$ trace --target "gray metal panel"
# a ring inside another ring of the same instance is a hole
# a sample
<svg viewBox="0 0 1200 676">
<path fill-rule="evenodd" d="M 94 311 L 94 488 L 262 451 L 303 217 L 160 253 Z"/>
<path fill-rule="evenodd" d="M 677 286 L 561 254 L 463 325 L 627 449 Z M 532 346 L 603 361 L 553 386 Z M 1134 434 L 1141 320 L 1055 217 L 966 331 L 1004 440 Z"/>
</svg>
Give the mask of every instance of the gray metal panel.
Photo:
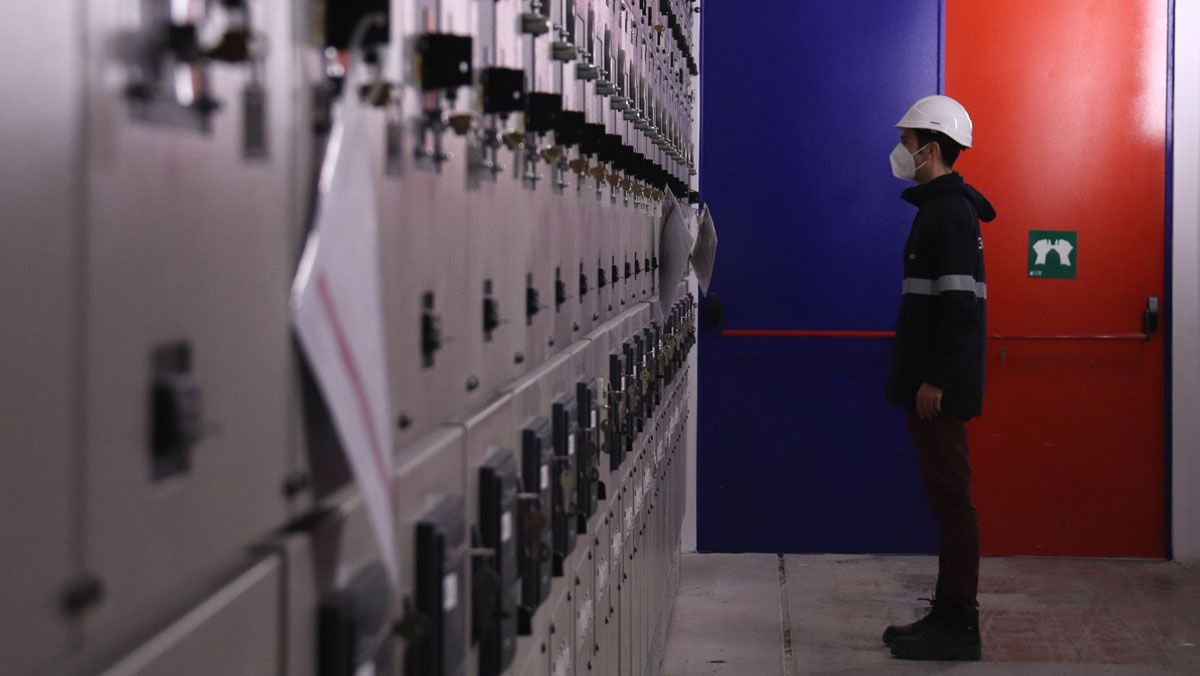
<svg viewBox="0 0 1200 676">
<path fill-rule="evenodd" d="M 454 414 L 484 400 L 493 387 L 511 374 L 512 327 L 519 316 L 514 316 L 515 285 L 506 278 L 493 280 L 495 264 L 485 255 L 492 243 L 481 239 L 474 221 L 489 222 L 489 216 L 477 206 L 478 196 L 468 193 L 468 140 L 445 127 L 439 131 L 426 128 L 422 93 L 407 86 L 389 112 L 378 113 L 373 132 L 377 149 L 386 147 L 384 115 L 392 115 L 402 141 L 391 172 L 385 172 L 382 156 L 379 198 L 383 220 L 383 257 L 386 332 L 388 336 L 392 397 L 397 419 L 404 422 L 397 442 L 411 443 Z M 431 0 L 415 0 L 393 11 L 400 25 L 392 32 L 400 63 L 414 63 L 416 36 L 427 32 L 471 35 L 477 23 L 475 3 L 464 1 L 438 3 Z M 486 352 L 483 341 L 484 283 L 491 278 L 502 315 L 511 321 L 500 326 Z M 428 299 L 444 340 L 429 364 L 421 359 L 422 317 Z M 474 109 L 471 88 L 461 88 L 452 102 L 441 96 L 442 120 Z M 437 136 L 444 156 L 439 160 L 417 157 L 417 150 Z M 407 80 L 407 71 L 401 69 L 395 77 Z"/>
<path fill-rule="evenodd" d="M 547 633 L 549 668 L 549 676 L 574 676 L 576 663 L 574 638 L 575 618 L 575 594 L 566 588 L 565 580 L 556 580 L 556 586 L 564 587 L 557 596 L 557 602 L 551 605 L 551 615 Z"/>
<path fill-rule="evenodd" d="M 502 390 L 512 396 L 512 413 L 511 424 L 514 430 L 520 430 L 529 419 L 538 416 L 550 416 L 553 400 L 560 395 L 574 392 L 573 365 L 578 357 L 576 352 L 569 350 L 553 356 L 545 363 L 520 378 L 505 385 Z"/>
<path fill-rule="evenodd" d="M 422 96 L 415 86 L 403 87 L 388 110 L 375 113 L 372 126 L 373 144 L 379 153 L 377 186 L 381 213 L 386 333 L 388 337 L 392 397 L 397 419 L 404 422 L 397 442 L 404 445 L 422 437 L 448 417 L 487 396 L 482 377 L 482 277 L 471 275 L 471 255 L 480 250 L 471 221 L 470 205 L 464 196 L 467 180 L 467 141 L 448 129 L 426 130 Z M 468 34 L 474 30 L 475 19 L 472 7 L 458 3 L 447 3 L 440 13 L 434 0 L 415 0 L 392 10 L 398 25 L 393 27 L 392 50 L 401 64 L 414 63 L 416 36 L 428 32 Z M 426 314 L 438 324 L 443 340 L 428 362 L 422 358 L 422 317 Z M 438 136 L 445 158 L 439 161 L 416 158 L 424 138 Z M 440 101 L 444 117 L 470 110 L 470 93 L 462 88 L 453 105 Z M 394 156 L 386 157 L 388 117 L 401 140 Z M 409 71 L 399 67 L 391 76 L 410 85 Z"/>
<path fill-rule="evenodd" d="M 654 616 L 659 603 L 659 594 L 662 588 L 654 584 L 655 573 L 652 543 L 654 535 L 648 509 L 653 481 L 653 471 L 648 448 L 644 448 L 641 459 L 643 484 L 641 505 L 638 511 L 638 529 L 636 533 L 635 557 L 636 563 L 635 571 L 634 590 L 640 601 L 641 607 L 635 628 L 637 635 L 637 649 L 635 653 L 640 664 L 644 665 L 648 652 L 648 637 L 654 626 Z"/>
<path fill-rule="evenodd" d="M 620 656 L 619 661 L 621 674 L 638 674 L 639 672 L 635 667 L 638 658 L 634 655 L 636 637 L 635 633 L 636 609 L 638 605 L 632 581 L 629 575 L 633 572 L 626 560 L 622 577 L 622 583 L 618 586 L 620 601 L 618 612 L 620 628 Z"/>
<path fill-rule="evenodd" d="M 589 379 L 598 374 L 591 370 L 588 360 L 589 352 L 589 342 L 585 340 L 580 340 L 572 343 L 564 349 L 563 354 L 565 361 L 562 367 L 564 383 L 569 393 L 574 394 L 574 385 L 582 380 Z"/>
<path fill-rule="evenodd" d="M 585 358 L 589 368 L 600 377 L 607 379 L 608 373 L 608 360 L 610 352 L 620 345 L 619 334 L 621 322 L 618 318 L 597 325 L 588 337 L 589 342 Z"/>
<path fill-rule="evenodd" d="M 577 298 L 580 331 L 577 335 L 585 335 L 593 329 L 598 320 L 599 294 L 597 287 L 597 272 L 601 243 L 601 234 L 595 222 L 594 213 L 595 198 L 592 179 L 586 175 L 578 179 L 574 205 L 574 219 L 581 240 L 580 251 L 580 263 L 577 268 L 573 293 Z M 584 275 L 587 286 L 587 294 L 580 295 L 580 274 Z"/>
<path fill-rule="evenodd" d="M 332 511 L 305 530 L 287 535 L 279 545 L 286 555 L 288 571 L 285 630 L 287 636 L 285 654 L 287 676 L 311 676 L 317 673 L 318 646 L 317 621 L 320 602 L 330 593 L 342 587 L 358 572 L 379 561 L 380 555 L 363 502 L 352 486 L 328 501 L 335 506 Z M 413 597 L 415 524 L 430 503 L 440 496 L 462 496 L 464 492 L 464 447 L 462 430 L 443 426 L 398 452 L 394 467 L 396 504 L 397 547 L 401 570 L 401 583 L 390 602 L 394 619 L 401 619 L 403 599 Z M 401 661 L 407 646 L 403 639 L 397 638 L 392 648 L 394 658 Z"/>
<path fill-rule="evenodd" d="M 260 676 L 285 673 L 281 660 L 282 612 L 281 596 L 284 572 L 281 557 L 272 554 L 226 585 L 111 667 L 103 671 L 103 676 L 177 676 L 215 674 L 234 676 Z"/>
<path fill-rule="evenodd" d="M 454 422 L 455 428 L 461 430 L 464 445 L 466 513 L 468 524 L 477 524 L 479 512 L 479 468 L 495 449 L 506 449 L 515 454 L 520 452 L 519 438 L 512 419 L 512 397 L 504 393 L 479 409 L 461 417 Z M 473 646 L 467 673 L 478 673 L 478 646 Z M 519 468 L 519 454 L 517 460 Z"/>
<path fill-rule="evenodd" d="M 6 212 L 0 234 L 0 313 L 5 318 L 0 337 L 0 410 L 4 411 L 0 442 L 0 494 L 9 508 L 0 513 L 0 534 L 6 544 L 0 551 L 0 658 L 0 663 L 17 675 L 43 669 L 78 643 L 71 624 L 60 610 L 61 594 L 79 572 L 77 467 L 80 461 L 79 361 L 80 355 L 80 210 L 82 25 L 75 0 L 51 0 L 33 3 L 9 3 L 0 36 L 0 89 L 12 96 L 0 128 L 0 200 Z M 54 54 L 53 58 L 38 59 L 31 68 L 33 54 Z"/>
<path fill-rule="evenodd" d="M 293 61 L 286 47 L 291 30 L 291 4 L 252 2 L 254 24 L 277 39 L 262 68 L 268 111 L 268 157 L 250 160 L 244 157 L 241 101 L 251 78 L 249 66 L 213 64 L 210 72 L 213 95 L 226 106 L 213 115 L 209 132 L 135 119 L 124 89 L 133 81 L 130 67 L 119 59 L 120 38 L 154 25 L 127 1 L 86 2 L 89 57 L 87 143 L 86 388 L 86 563 L 105 584 L 104 602 L 87 614 L 89 637 L 122 633 L 132 620 L 164 611 L 180 601 L 189 582 L 214 575 L 283 520 L 281 482 L 285 473 L 290 352 L 286 298 L 299 234 L 289 211 L 291 179 L 288 148 Z M 171 479 L 152 481 L 149 446 L 151 365 L 154 350 L 176 340 L 190 345 L 193 372 L 202 389 L 202 440 L 195 446 L 190 469 Z"/>
<path fill-rule="evenodd" d="M 535 334 L 539 340 L 536 354 L 527 355 L 526 298 L 527 276 L 532 274 L 534 285 L 544 303 L 549 285 L 546 278 L 551 275 L 552 243 L 546 238 L 538 238 L 538 213 L 540 200 L 509 174 L 467 196 L 471 209 L 469 217 L 474 224 L 467 261 L 470 277 L 469 287 L 473 293 L 471 307 L 482 306 L 483 288 L 490 279 L 494 298 L 498 301 L 501 323 L 487 342 L 478 328 L 467 334 L 468 339 L 475 341 L 482 357 L 481 376 L 484 390 L 495 389 L 536 364 L 546 353 L 542 335 L 547 333 L 546 322 L 551 320 L 551 313 L 539 312 Z M 519 166 L 515 157 L 509 162 L 513 170 Z M 534 247 L 541 249 L 535 256 Z"/>
<path fill-rule="evenodd" d="M 590 673 L 595 673 L 592 667 L 596 662 L 595 639 L 597 602 L 595 588 L 595 560 L 593 540 L 581 537 L 580 555 L 572 577 L 567 583 L 573 586 L 575 609 L 573 625 L 573 636 L 575 655 L 574 673 L 578 676 L 585 676 Z"/>
<path fill-rule="evenodd" d="M 610 525 L 611 568 L 610 573 L 610 607 L 614 609 L 613 622 L 616 628 L 610 649 L 614 652 L 617 673 L 626 673 L 630 641 L 629 630 L 631 626 L 630 614 L 633 608 L 628 581 L 629 569 L 627 551 L 629 540 L 627 533 L 632 524 L 625 520 L 624 502 L 631 499 L 628 486 L 622 485 L 619 499 L 614 501 L 613 516 Z"/>
<path fill-rule="evenodd" d="M 292 233 L 296 239 L 293 245 L 294 257 L 299 258 L 301 240 L 311 217 L 314 184 L 313 165 L 317 142 L 313 133 L 315 109 L 314 86 L 322 73 L 319 64 L 321 49 L 313 41 L 312 16 L 307 12 L 290 12 L 290 29 L 285 29 L 282 24 L 268 38 L 286 46 L 293 65 L 289 80 L 273 83 L 285 88 L 290 96 L 288 104 L 283 110 L 271 109 L 272 124 L 283 124 L 287 132 L 288 144 L 277 149 L 278 154 L 287 164 L 289 191 L 287 211 Z M 312 470 L 305 430 L 304 403 L 299 369 L 292 368 L 289 375 L 288 398 L 288 437 L 285 472 L 288 478 L 312 480 Z M 287 503 L 288 518 L 297 517 L 312 508 L 316 501 L 312 491 L 294 491 Z"/>
<path fill-rule="evenodd" d="M 613 621 L 610 614 L 611 600 L 610 581 L 612 573 L 612 560 L 610 548 L 610 517 L 608 511 L 603 509 L 597 513 L 597 523 L 592 537 L 595 604 L 593 623 L 594 627 L 593 639 L 595 646 L 591 656 L 592 674 L 609 674 L 608 664 L 611 660 L 610 627 Z M 602 508 L 610 503 L 604 502 Z"/>
<path fill-rule="evenodd" d="M 519 641 L 518 652 L 511 669 L 506 672 L 512 676 L 548 676 L 549 672 L 548 644 L 545 638 L 549 622 L 549 610 L 544 608 L 538 612 L 539 621 L 535 622 L 535 635 L 530 637 L 522 637 Z"/>
<path fill-rule="evenodd" d="M 408 165 L 402 177 L 387 176 L 378 183 L 381 203 L 385 322 L 388 339 L 392 404 L 398 417 L 408 421 L 408 427 L 400 431 L 399 444 L 414 441 L 485 392 L 479 382 L 482 371 L 482 277 L 472 275 L 463 256 L 473 250 L 466 203 L 459 193 L 463 185 L 452 179 L 466 171 L 461 161 L 451 159 L 443 166 L 444 176 Z M 439 324 L 445 340 L 427 366 L 422 353 L 422 317 L 427 311 Z M 384 129 L 382 119 L 376 124 L 377 145 L 382 146 Z M 455 146 L 456 140 L 446 139 L 447 146 Z"/>
<path fill-rule="evenodd" d="M 609 514 L 609 548 L 608 621 L 606 625 L 607 634 L 608 674 L 621 674 L 621 656 L 624 648 L 622 638 L 622 610 L 623 602 L 621 578 L 624 570 L 623 560 L 624 546 L 624 538 L 622 528 L 622 510 L 618 492 L 612 503 Z"/>
<path fill-rule="evenodd" d="M 518 16 L 525 8 L 527 4 L 521 0 L 496 0 L 496 64 L 512 68 L 523 68 L 525 59 L 524 51 L 526 39 L 518 31 Z"/>
<path fill-rule="evenodd" d="M 479 409 L 456 420 L 455 424 L 463 429 L 467 452 L 466 471 L 467 514 L 471 518 L 478 513 L 478 468 L 495 448 L 507 448 L 516 453 L 520 453 L 519 432 L 526 418 L 517 423 L 517 394 L 504 393 Z M 532 635 L 518 637 L 516 654 L 509 674 L 545 674 L 549 664 L 545 644 L 550 617 L 549 602 L 542 604 L 532 619 Z M 537 377 L 522 378 L 522 387 L 518 388 L 527 402 L 541 402 L 541 384 Z M 541 410 L 540 405 L 529 403 L 526 410 L 536 412 Z M 548 415 L 550 405 L 547 400 L 546 409 Z M 477 661 L 478 656 L 474 654 L 472 659 Z"/>
<path fill-rule="evenodd" d="M 525 360 L 518 372 L 527 370 L 543 361 L 551 354 L 564 348 L 571 335 L 557 335 L 555 317 L 555 269 L 569 266 L 573 259 L 573 244 L 567 236 L 566 213 L 562 196 L 552 194 L 552 168 L 542 163 L 537 172 L 544 176 L 535 190 L 509 191 L 502 209 L 518 217 L 512 228 L 495 229 L 496 237 L 510 244 L 515 241 L 520 245 L 506 264 L 519 274 L 519 304 L 512 320 L 524 328 L 522 352 Z M 537 294 L 539 309 L 531 318 L 526 315 L 527 292 L 531 289 Z"/>
<path fill-rule="evenodd" d="M 586 334 L 581 318 L 581 302 L 579 296 L 579 271 L 581 263 L 587 259 L 584 253 L 587 247 L 586 231 L 579 216 L 580 199 L 574 189 L 569 189 L 563 195 L 552 198 L 556 205 L 553 228 L 558 242 L 554 279 L 563 282 L 566 299 L 561 306 L 556 306 L 555 289 L 553 285 L 549 288 L 550 295 L 547 299 L 548 311 L 554 313 L 553 349 L 563 349 Z"/>
<path fill-rule="evenodd" d="M 634 456 L 626 460 L 623 470 L 627 470 L 623 483 L 623 491 L 621 503 L 622 513 L 622 573 L 620 579 L 621 611 L 621 655 L 623 673 L 639 673 L 633 668 L 638 662 L 638 626 L 641 604 L 637 564 L 635 550 L 638 544 L 638 534 L 639 522 L 635 504 L 636 498 L 636 483 L 640 478 L 640 468 L 637 461 L 638 442 L 635 442 Z"/>
<path fill-rule="evenodd" d="M 287 641 L 283 652 L 288 676 L 303 676 L 317 673 L 320 648 L 318 637 L 318 616 L 321 604 L 337 591 L 346 589 L 361 572 L 381 565 L 381 555 L 372 528 L 365 503 L 352 485 L 328 501 L 334 507 L 302 531 L 284 537 L 281 547 L 286 554 L 288 571 L 284 623 Z M 380 600 L 398 620 L 401 594 L 408 590 L 402 587 L 390 598 Z M 407 558 L 401 558 L 401 573 L 407 583 L 412 574 L 412 565 Z M 447 459 L 437 461 L 432 469 L 444 471 L 454 460 L 452 453 L 445 453 Z M 436 482 L 427 481 L 424 485 L 436 488 Z M 401 530 L 401 534 L 411 536 L 407 531 Z M 444 450 L 454 450 L 454 445 Z"/>
<path fill-rule="evenodd" d="M 613 226 L 612 209 L 608 203 L 609 197 L 608 185 L 604 185 L 602 201 L 597 204 L 593 212 L 595 226 L 600 236 L 597 275 L 606 278 L 606 285 L 599 289 L 599 279 L 597 283 L 598 291 L 598 322 L 606 321 L 616 314 L 618 305 L 615 299 L 614 289 L 618 286 L 612 280 L 611 270 L 618 251 L 617 234 Z"/>
<path fill-rule="evenodd" d="M 287 570 L 282 604 L 284 615 L 283 622 L 285 643 L 282 649 L 284 672 L 288 676 L 314 676 L 317 672 L 317 644 L 316 625 L 320 591 L 316 565 L 314 544 L 305 533 L 296 533 L 282 539 L 278 544 L 286 562 Z"/>
<path fill-rule="evenodd" d="M 441 427 L 418 442 L 398 452 L 396 459 L 396 504 L 399 558 L 401 563 L 402 583 L 397 595 L 400 599 L 412 598 L 415 572 L 415 528 L 417 521 L 432 502 L 441 496 L 461 496 L 472 506 L 473 494 L 467 490 L 467 478 L 464 471 L 466 464 L 466 435 L 459 427 Z M 403 639 L 397 639 L 396 656 L 402 656 L 406 647 Z M 466 512 L 469 526 L 473 512 L 469 507 Z M 465 617 L 470 617 L 470 594 Z M 472 673 L 473 663 L 469 662 L 468 673 Z M 470 645 L 468 635 L 465 644 Z M 469 621 L 465 628 L 470 631 Z"/>
</svg>

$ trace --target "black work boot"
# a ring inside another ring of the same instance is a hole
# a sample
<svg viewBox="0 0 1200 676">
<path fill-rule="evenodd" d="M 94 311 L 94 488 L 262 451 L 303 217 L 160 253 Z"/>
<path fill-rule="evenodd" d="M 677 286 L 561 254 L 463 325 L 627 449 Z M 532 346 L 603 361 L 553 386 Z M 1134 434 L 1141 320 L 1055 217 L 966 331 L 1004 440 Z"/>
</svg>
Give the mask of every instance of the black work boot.
<svg viewBox="0 0 1200 676">
<path fill-rule="evenodd" d="M 930 602 L 927 615 L 916 622 L 904 625 L 891 625 L 883 632 L 883 643 L 889 646 L 898 638 L 915 636 L 930 628 L 936 620 L 939 612 L 939 604 L 936 599 L 922 599 Z"/>
<path fill-rule="evenodd" d="M 946 603 L 930 627 L 917 635 L 895 639 L 891 645 L 891 652 L 894 657 L 911 660 L 949 660 L 978 661 L 981 657 L 981 641 L 978 619 L 978 611 L 961 608 Z"/>
</svg>

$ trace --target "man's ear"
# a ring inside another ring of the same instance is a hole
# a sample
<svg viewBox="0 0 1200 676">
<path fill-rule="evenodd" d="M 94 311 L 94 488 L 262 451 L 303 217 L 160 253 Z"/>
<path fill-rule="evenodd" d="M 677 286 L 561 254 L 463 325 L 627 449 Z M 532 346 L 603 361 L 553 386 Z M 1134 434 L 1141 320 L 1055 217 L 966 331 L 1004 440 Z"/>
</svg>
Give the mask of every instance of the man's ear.
<svg viewBox="0 0 1200 676">
<path fill-rule="evenodd" d="M 925 148 L 929 161 L 932 162 L 936 160 L 938 162 L 943 162 L 940 145 L 935 139 L 930 141 Z"/>
</svg>

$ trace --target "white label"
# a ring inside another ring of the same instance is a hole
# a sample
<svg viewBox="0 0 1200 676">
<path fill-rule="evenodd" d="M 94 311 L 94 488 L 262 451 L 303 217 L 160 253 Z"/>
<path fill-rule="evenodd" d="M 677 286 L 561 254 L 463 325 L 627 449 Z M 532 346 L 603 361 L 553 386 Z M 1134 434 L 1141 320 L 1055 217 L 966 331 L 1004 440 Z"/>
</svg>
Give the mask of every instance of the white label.
<svg viewBox="0 0 1200 676">
<path fill-rule="evenodd" d="M 627 386 L 626 383 L 626 377 L 622 374 L 621 381 L 621 390 L 625 390 Z"/>
<path fill-rule="evenodd" d="M 443 581 L 443 611 L 448 612 L 452 611 L 457 607 L 458 601 L 458 579 L 457 574 L 452 572 L 444 576 Z"/>
<path fill-rule="evenodd" d="M 542 490 L 548 489 L 550 485 L 550 470 L 549 465 L 542 465 L 540 469 L 540 486 Z"/>
<path fill-rule="evenodd" d="M 502 514 L 500 527 L 501 533 L 501 542 L 504 543 L 510 541 L 513 535 L 513 517 L 511 512 L 506 511 Z"/>
<path fill-rule="evenodd" d="M 376 676 L 377 671 L 375 663 L 373 661 L 369 661 L 357 667 L 355 671 L 355 676 Z"/>
<path fill-rule="evenodd" d="M 591 414 L 590 421 L 590 427 L 593 428 L 597 427 L 598 423 L 598 413 L 596 409 L 592 409 Z"/>
<path fill-rule="evenodd" d="M 568 437 L 568 456 L 574 456 L 576 452 L 576 436 L 573 432 Z"/>
<path fill-rule="evenodd" d="M 591 628 L 593 620 L 593 600 L 588 596 L 580 606 L 577 615 L 577 630 L 576 643 L 581 646 L 586 645 L 585 640 Z"/>
<path fill-rule="evenodd" d="M 553 669 L 553 676 L 570 676 L 574 669 L 573 657 L 571 651 L 571 647 L 569 643 L 564 643 L 555 661 Z"/>
</svg>

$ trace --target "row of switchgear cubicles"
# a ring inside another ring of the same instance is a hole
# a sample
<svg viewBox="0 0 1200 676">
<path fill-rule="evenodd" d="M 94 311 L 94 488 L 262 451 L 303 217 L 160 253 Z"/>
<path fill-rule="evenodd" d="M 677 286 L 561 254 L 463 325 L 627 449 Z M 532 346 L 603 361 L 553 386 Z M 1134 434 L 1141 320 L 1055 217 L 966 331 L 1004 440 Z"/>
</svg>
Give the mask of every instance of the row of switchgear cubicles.
<svg viewBox="0 0 1200 676">
<path fill-rule="evenodd" d="M 0 467 L 0 670 L 7 674 L 555 675 L 655 673 L 678 576 L 695 329 L 694 284 L 662 278 L 660 223 L 669 191 L 689 211 L 695 204 L 698 2 L 676 0 L 40 0 L 6 16 L 2 78 L 5 91 L 28 93 L 4 114 L 3 198 L 6 224 L 0 233 L 0 404 L 4 410 Z M 342 106 L 358 109 L 378 220 L 379 267 L 399 584 L 389 577 L 329 406 L 296 338 L 288 295 L 319 204 L 323 160 L 337 137 Z"/>
</svg>

